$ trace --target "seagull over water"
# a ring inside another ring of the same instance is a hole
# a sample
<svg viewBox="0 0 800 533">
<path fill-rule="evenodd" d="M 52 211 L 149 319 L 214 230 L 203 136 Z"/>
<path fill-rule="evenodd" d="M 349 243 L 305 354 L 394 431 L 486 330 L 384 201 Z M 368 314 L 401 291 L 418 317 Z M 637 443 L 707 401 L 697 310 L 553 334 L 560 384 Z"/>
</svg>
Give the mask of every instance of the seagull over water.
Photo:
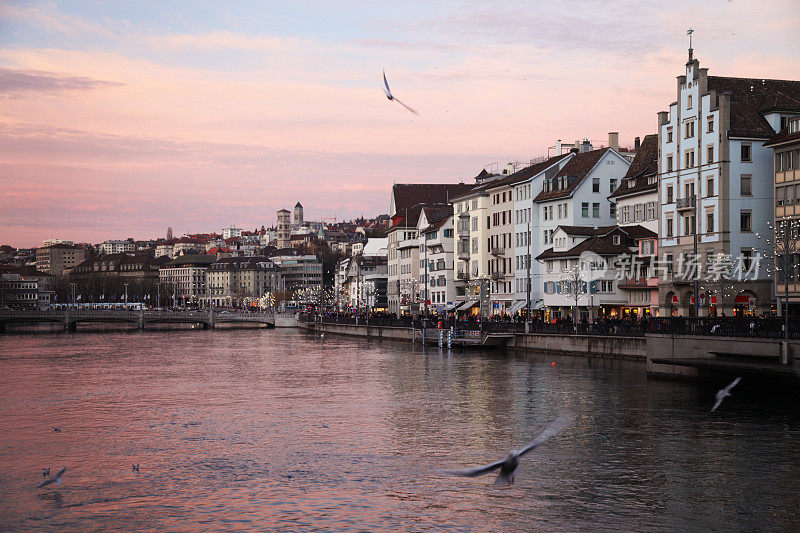
<svg viewBox="0 0 800 533">
<path fill-rule="evenodd" d="M 711 410 L 711 412 L 715 411 L 721 404 L 723 400 L 727 397 L 731 396 L 730 392 L 740 381 L 742 377 L 737 377 L 726 387 L 718 391 L 716 395 L 716 401 L 714 405 Z"/>
<path fill-rule="evenodd" d="M 500 469 L 500 473 L 494 483 L 495 486 L 506 486 L 512 484 L 514 480 L 514 475 L 519 463 L 519 458 L 539 446 L 543 444 L 562 431 L 573 422 L 574 416 L 570 413 L 562 413 L 559 417 L 548 426 L 536 439 L 520 450 L 512 450 L 505 458 L 481 467 L 469 469 L 448 472 L 448 474 L 467 477 L 475 477 Z"/>
<path fill-rule="evenodd" d="M 383 71 L 383 77 L 385 86 L 384 90 L 386 95 L 389 100 L 395 101 L 401 105 L 409 111 L 416 115 L 420 114 L 414 109 L 408 106 L 395 97 L 391 92 L 386 78 L 385 71 Z"/>
<path fill-rule="evenodd" d="M 55 484 L 60 485 L 61 483 L 61 478 L 65 471 L 66 471 L 66 467 L 61 468 L 54 476 L 49 477 L 38 484 L 36 488 L 40 488 L 51 484 Z"/>
</svg>

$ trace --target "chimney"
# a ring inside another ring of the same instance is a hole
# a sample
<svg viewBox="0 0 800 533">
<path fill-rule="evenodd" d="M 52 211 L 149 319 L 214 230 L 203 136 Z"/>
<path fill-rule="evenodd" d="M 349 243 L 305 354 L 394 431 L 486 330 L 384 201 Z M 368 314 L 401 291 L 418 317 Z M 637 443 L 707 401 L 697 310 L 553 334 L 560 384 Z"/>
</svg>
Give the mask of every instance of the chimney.
<svg viewBox="0 0 800 533">
<path fill-rule="evenodd" d="M 583 153 L 591 151 L 594 148 L 588 139 L 584 139 L 582 143 L 580 145 L 580 152 Z"/>
<path fill-rule="evenodd" d="M 556 155 L 561 155 L 562 153 L 562 146 L 561 139 L 558 139 L 556 143 Z"/>
<path fill-rule="evenodd" d="M 515 166 L 513 162 L 509 162 L 506 169 L 505 174 L 507 174 L 509 175 L 514 173 L 515 171 Z"/>
<path fill-rule="evenodd" d="M 640 148 L 641 143 L 640 138 L 639 136 L 635 137 L 634 148 L 635 151 L 638 151 Z"/>
<path fill-rule="evenodd" d="M 616 151 L 619 151 L 619 132 L 608 132 L 608 144 L 610 148 Z"/>
<path fill-rule="evenodd" d="M 658 112 L 657 117 L 658 115 L 658 126 L 661 126 L 669 122 L 669 112 L 665 111 L 661 111 L 663 112 Z"/>
</svg>

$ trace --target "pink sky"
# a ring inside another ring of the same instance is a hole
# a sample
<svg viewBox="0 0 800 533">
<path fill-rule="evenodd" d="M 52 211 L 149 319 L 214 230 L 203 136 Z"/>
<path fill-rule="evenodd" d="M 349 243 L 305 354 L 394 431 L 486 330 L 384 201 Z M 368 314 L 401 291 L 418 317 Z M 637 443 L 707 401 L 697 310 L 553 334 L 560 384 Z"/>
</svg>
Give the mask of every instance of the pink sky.
<svg viewBox="0 0 800 533">
<path fill-rule="evenodd" d="M 453 182 L 470 179 L 488 163 L 528 159 L 545 154 L 558 138 L 606 141 L 608 131 L 619 131 L 623 146 L 655 130 L 656 114 L 675 98 L 675 81 L 686 59 L 686 28 L 695 28 L 695 54 L 712 75 L 797 79 L 800 68 L 799 16 L 795 0 L 762 2 L 638 3 L 635 13 L 624 2 L 577 2 L 572 12 L 522 5 L 491 9 L 466 1 L 461 9 L 434 15 L 416 4 L 405 14 L 377 12 L 364 14 L 361 3 L 348 4 L 340 15 L 349 25 L 325 15 L 294 33 L 282 28 L 254 32 L 243 14 L 192 19 L 189 7 L 183 19 L 173 14 L 146 27 L 136 21 L 137 13 L 73 11 L 54 3 L 5 5 L 0 12 L 0 243 L 31 247 L 50 237 L 95 243 L 107 239 L 160 237 L 170 225 L 176 233 L 217 231 L 230 224 L 246 228 L 275 224 L 275 211 L 302 201 L 308 218 L 369 216 L 387 212 L 392 182 Z M 384 67 L 395 94 L 420 112 L 418 118 L 383 97 L 381 71 Z M 285 5 L 275 18 L 300 16 Z"/>
</svg>

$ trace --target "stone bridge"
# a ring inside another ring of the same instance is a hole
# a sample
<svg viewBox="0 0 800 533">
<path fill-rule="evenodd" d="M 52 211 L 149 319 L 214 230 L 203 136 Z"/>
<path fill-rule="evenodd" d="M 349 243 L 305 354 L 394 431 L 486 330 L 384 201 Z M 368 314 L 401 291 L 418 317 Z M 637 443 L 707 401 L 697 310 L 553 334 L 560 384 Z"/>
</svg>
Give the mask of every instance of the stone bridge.
<svg viewBox="0 0 800 533">
<path fill-rule="evenodd" d="M 168 323 L 201 324 L 204 329 L 214 328 L 217 324 L 230 323 L 255 323 L 275 327 L 276 317 L 274 313 L 244 313 L 204 311 L 129 310 L 99 310 L 65 309 L 67 310 L 31 311 L 0 310 L 0 333 L 4 332 L 8 323 L 62 323 L 67 331 L 76 331 L 77 323 L 126 323 L 133 324 L 142 329 L 148 324 Z"/>
</svg>

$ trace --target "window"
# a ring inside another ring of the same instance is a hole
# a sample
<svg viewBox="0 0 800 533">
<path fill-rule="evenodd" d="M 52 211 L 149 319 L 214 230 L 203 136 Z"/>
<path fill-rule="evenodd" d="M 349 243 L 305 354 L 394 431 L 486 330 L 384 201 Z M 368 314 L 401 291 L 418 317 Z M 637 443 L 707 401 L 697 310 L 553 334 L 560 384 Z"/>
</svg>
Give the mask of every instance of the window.
<svg viewBox="0 0 800 533">
<path fill-rule="evenodd" d="M 707 149 L 707 163 L 713 163 L 714 161 L 714 147 L 712 146 L 708 146 Z"/>
<path fill-rule="evenodd" d="M 673 187 L 671 185 L 667 187 L 666 194 L 666 203 L 673 203 L 674 199 L 673 191 Z"/>
<path fill-rule="evenodd" d="M 753 249 L 741 249 L 742 265 L 745 270 L 748 271 L 752 268 L 753 260 Z"/>
<path fill-rule="evenodd" d="M 706 195 L 709 196 L 713 196 L 715 195 L 714 190 L 714 179 L 712 178 L 707 178 L 707 184 Z"/>
<path fill-rule="evenodd" d="M 671 156 L 667 156 L 666 163 L 666 171 L 669 172 L 673 171 L 673 156 L 669 155 Z"/>
<path fill-rule="evenodd" d="M 707 122 L 707 133 L 710 133 L 714 131 L 714 117 L 708 117 Z"/>
<path fill-rule="evenodd" d="M 751 157 L 751 145 L 749 144 L 742 144 L 741 147 L 741 158 L 740 158 L 742 162 L 750 162 L 752 161 Z"/>
<path fill-rule="evenodd" d="M 740 230 L 744 232 L 748 232 L 752 231 L 752 216 L 750 211 L 740 211 Z"/>
<path fill-rule="evenodd" d="M 693 106 L 692 95 L 688 95 L 687 98 L 687 109 L 692 109 Z"/>
<path fill-rule="evenodd" d="M 656 202 L 648 202 L 646 205 L 646 220 L 656 220 L 657 216 L 657 206 Z"/>
<path fill-rule="evenodd" d="M 568 216 L 568 204 L 566 203 L 563 204 L 563 209 L 564 217 L 567 218 Z"/>
<path fill-rule="evenodd" d="M 600 204 L 598 203 L 593 203 L 592 208 L 592 215 L 595 219 L 600 217 Z"/>
<path fill-rule="evenodd" d="M 621 238 L 620 240 L 620 235 L 613 235 L 613 244 L 618 245 L 620 244 Z"/>
<path fill-rule="evenodd" d="M 685 163 L 684 167 L 687 168 L 694 168 L 695 164 L 695 157 L 694 150 L 687 150 L 685 153 Z"/>
<path fill-rule="evenodd" d="M 752 196 L 752 175 L 741 175 L 741 185 L 740 192 L 741 190 L 741 195 L 746 196 Z"/>
<path fill-rule="evenodd" d="M 695 226 L 695 215 L 684 215 L 684 235 L 686 236 L 694 234 Z"/>
<path fill-rule="evenodd" d="M 707 218 L 706 223 L 706 233 L 713 233 L 714 231 L 714 213 L 709 211 L 706 215 Z"/>
<path fill-rule="evenodd" d="M 693 138 L 695 130 L 694 125 L 694 121 L 690 121 L 685 123 L 685 138 Z"/>
<path fill-rule="evenodd" d="M 600 179 L 598 178 L 593 178 L 592 188 L 592 192 L 595 193 L 599 193 L 600 191 Z"/>
<path fill-rule="evenodd" d="M 472 217 L 472 229 L 473 231 L 477 231 L 478 229 L 478 217 Z"/>
<path fill-rule="evenodd" d="M 667 143 L 671 143 L 673 139 L 673 132 L 672 127 L 668 127 L 666 133 L 666 141 Z"/>
<path fill-rule="evenodd" d="M 582 208 L 582 217 L 586 217 L 585 218 L 589 216 L 589 204 L 588 202 L 584 202 L 581 204 Z"/>
<path fill-rule="evenodd" d="M 617 179 L 611 179 L 610 181 L 610 185 L 609 192 L 612 193 L 616 190 L 617 186 Z"/>
<path fill-rule="evenodd" d="M 610 217 L 615 218 L 616 218 L 616 203 L 612 202 L 610 202 Z"/>
</svg>

